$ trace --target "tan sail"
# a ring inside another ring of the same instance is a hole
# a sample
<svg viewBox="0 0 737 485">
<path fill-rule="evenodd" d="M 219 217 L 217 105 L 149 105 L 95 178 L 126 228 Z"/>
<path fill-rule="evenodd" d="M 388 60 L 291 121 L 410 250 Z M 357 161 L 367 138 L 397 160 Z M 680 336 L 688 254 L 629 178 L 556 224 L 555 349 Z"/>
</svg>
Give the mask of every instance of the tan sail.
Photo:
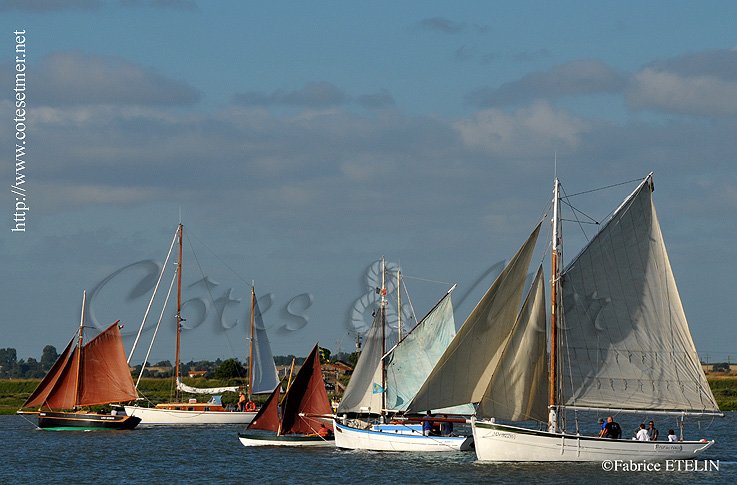
<svg viewBox="0 0 737 485">
<path fill-rule="evenodd" d="M 477 409 L 477 416 L 516 421 L 533 419 L 544 422 L 547 418 L 547 387 L 546 350 L 546 326 L 544 276 L 542 267 L 540 267 L 497 366 L 492 379 Z"/>
<path fill-rule="evenodd" d="M 562 386 L 564 405 L 603 408 L 617 406 L 631 409 L 679 411 L 684 410 L 717 411 L 718 407 L 704 376 L 683 309 L 652 199 L 651 183 L 648 177 L 576 258 L 564 270 L 561 283 L 563 291 L 563 327 L 566 350 L 558 355 L 563 361 L 561 366 L 572 373 Z"/>
<path fill-rule="evenodd" d="M 538 224 L 524 244 L 497 278 L 469 316 L 409 406 L 408 411 L 419 412 L 481 401 L 493 375 L 520 308 L 524 283 L 541 224 Z"/>
</svg>

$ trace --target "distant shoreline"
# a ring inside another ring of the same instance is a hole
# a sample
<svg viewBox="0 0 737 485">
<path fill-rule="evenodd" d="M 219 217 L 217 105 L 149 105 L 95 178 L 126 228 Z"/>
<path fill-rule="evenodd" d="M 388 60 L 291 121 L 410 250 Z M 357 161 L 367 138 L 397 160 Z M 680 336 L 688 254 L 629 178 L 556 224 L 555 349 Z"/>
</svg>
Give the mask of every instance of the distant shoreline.
<svg viewBox="0 0 737 485">
<path fill-rule="evenodd" d="M 0 379 L 0 415 L 14 414 L 20 407 L 42 379 Z M 723 375 L 713 375 L 706 375 L 709 384 L 719 406 L 722 411 L 737 411 L 737 376 Z M 167 400 L 171 393 L 172 378 L 156 378 L 142 378 L 141 383 L 142 394 L 153 400 L 160 402 Z M 229 396 L 225 395 L 223 399 L 224 404 L 229 402 Z M 199 378 L 196 382 L 200 384 L 208 380 Z M 238 396 L 232 396 L 233 403 Z"/>
</svg>

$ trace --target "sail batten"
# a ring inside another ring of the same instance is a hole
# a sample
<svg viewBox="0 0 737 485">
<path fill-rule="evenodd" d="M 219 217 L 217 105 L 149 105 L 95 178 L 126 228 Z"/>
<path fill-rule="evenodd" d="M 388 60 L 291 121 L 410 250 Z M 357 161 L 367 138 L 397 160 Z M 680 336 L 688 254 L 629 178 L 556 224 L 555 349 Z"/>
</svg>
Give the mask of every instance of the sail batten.
<svg viewBox="0 0 737 485">
<path fill-rule="evenodd" d="M 717 411 L 718 407 L 704 376 L 688 326 L 652 199 L 651 185 L 647 178 L 620 207 L 601 230 L 565 269 L 561 277 L 563 295 L 562 344 L 565 348 L 559 354 L 566 377 L 562 385 L 564 405 L 597 408 L 609 408 L 618 403 L 627 403 L 627 408 L 649 410 L 678 410 Z"/>
</svg>

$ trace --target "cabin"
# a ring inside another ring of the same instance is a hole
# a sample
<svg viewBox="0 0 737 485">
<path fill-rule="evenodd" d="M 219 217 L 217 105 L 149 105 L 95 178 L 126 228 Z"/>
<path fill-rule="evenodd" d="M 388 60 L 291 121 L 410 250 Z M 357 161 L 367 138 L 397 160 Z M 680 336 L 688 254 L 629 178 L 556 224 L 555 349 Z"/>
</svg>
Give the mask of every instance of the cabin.
<svg viewBox="0 0 737 485">
<path fill-rule="evenodd" d="M 737 364 L 733 364 L 728 362 L 722 363 L 704 363 L 702 362 L 701 366 L 705 374 L 710 375 L 737 375 Z"/>
<path fill-rule="evenodd" d="M 353 367 L 346 363 L 341 361 L 336 361 L 328 363 L 322 365 L 322 374 L 325 382 L 326 390 L 331 391 L 345 391 L 345 386 L 341 381 L 341 377 L 351 375 L 353 371 Z"/>
</svg>

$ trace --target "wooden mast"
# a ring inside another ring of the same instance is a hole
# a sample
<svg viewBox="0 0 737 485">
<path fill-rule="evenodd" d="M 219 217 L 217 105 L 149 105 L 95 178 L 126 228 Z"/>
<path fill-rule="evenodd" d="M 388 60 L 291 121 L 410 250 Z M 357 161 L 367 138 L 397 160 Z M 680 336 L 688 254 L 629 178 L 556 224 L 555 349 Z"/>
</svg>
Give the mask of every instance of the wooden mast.
<svg viewBox="0 0 737 485">
<path fill-rule="evenodd" d="M 251 302 L 250 327 L 249 352 L 248 381 L 248 386 L 247 391 L 248 399 L 250 402 L 252 394 L 253 372 L 253 342 L 255 334 L 255 289 L 252 283 Z"/>
<path fill-rule="evenodd" d="M 289 392 L 290 387 L 291 387 L 293 372 L 295 365 L 295 358 L 293 358 L 290 369 L 290 371 L 288 379 L 286 392 Z"/>
<path fill-rule="evenodd" d="M 557 432 L 558 428 L 556 412 L 557 376 L 557 329 L 558 307 L 559 265 L 560 250 L 559 246 L 560 230 L 559 182 L 557 177 L 554 182 L 553 205 L 552 232 L 552 241 L 551 260 L 552 264 L 551 289 L 551 346 L 549 376 L 549 406 L 550 414 L 549 423 L 550 431 Z"/>
<path fill-rule="evenodd" d="M 381 355 L 382 355 L 381 364 L 381 415 L 383 418 L 386 405 L 386 370 L 384 358 L 386 351 L 386 337 L 385 333 L 386 321 L 386 297 L 385 274 L 385 261 L 383 256 L 382 258 L 382 282 L 380 303 L 381 307 L 380 310 L 382 346 Z"/>
<path fill-rule="evenodd" d="M 178 385 L 180 377 L 180 352 L 181 330 L 181 298 L 182 276 L 183 235 L 183 225 L 180 223 L 178 228 L 179 232 L 179 250 L 177 266 L 177 295 L 176 318 L 176 343 L 175 366 L 175 377 L 177 386 L 176 395 L 179 395 Z"/>
<path fill-rule="evenodd" d="M 79 392 L 81 377 L 81 363 L 83 347 L 83 335 L 84 321 L 86 298 L 86 290 L 83 290 L 83 297 L 82 306 L 79 329 L 78 344 L 78 350 L 75 365 L 76 369 L 75 392 L 74 390 L 75 402 L 74 408 L 75 410 L 80 399 Z"/>
</svg>

